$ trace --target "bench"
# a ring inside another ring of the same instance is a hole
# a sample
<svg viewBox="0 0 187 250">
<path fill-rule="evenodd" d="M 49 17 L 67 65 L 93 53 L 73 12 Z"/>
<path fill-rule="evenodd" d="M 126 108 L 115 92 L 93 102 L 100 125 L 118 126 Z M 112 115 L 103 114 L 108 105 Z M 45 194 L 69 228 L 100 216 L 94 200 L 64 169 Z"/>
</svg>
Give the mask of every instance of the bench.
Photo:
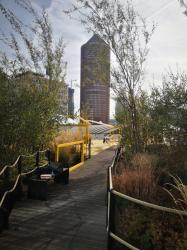
<svg viewBox="0 0 187 250">
<path fill-rule="evenodd" d="M 28 194 L 27 192 L 28 198 L 32 199 L 47 200 L 48 190 L 48 183 L 50 179 L 40 179 L 32 177 L 32 178 L 29 179 L 28 188 Z"/>
</svg>

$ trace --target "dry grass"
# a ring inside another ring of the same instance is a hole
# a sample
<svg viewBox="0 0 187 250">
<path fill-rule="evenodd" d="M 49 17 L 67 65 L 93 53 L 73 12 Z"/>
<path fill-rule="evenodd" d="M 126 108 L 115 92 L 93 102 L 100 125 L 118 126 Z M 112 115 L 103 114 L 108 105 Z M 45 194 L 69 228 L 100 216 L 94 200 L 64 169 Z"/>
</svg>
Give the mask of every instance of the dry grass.
<svg viewBox="0 0 187 250">
<path fill-rule="evenodd" d="M 180 249 L 182 250 L 187 249 L 186 218 L 167 213 L 161 213 L 160 211 L 143 207 L 131 202 L 125 203 L 116 203 L 119 209 L 115 211 L 121 211 L 116 216 L 116 225 L 120 226 L 116 229 L 123 238 L 140 249 L 148 250 L 153 249 Z M 141 154 L 136 154 L 128 165 L 122 167 L 121 174 L 113 176 L 114 182 L 114 188 L 123 193 L 135 198 L 150 202 L 155 204 L 162 205 L 169 207 L 173 207 L 173 199 L 177 206 L 183 209 L 187 208 L 187 186 L 185 186 L 179 178 L 172 177 L 173 179 L 173 184 L 169 184 L 170 190 L 168 191 L 170 196 L 166 193 L 162 187 L 158 185 L 158 180 L 156 171 L 159 158 L 155 157 L 155 155 Z"/>
<path fill-rule="evenodd" d="M 171 190 L 164 189 L 169 193 L 169 194 L 172 198 L 177 207 L 186 211 L 187 211 L 187 186 L 183 184 L 183 183 L 179 177 L 175 177 L 171 175 L 172 178 L 174 182 L 174 184 L 168 183 L 167 185 L 171 187 Z"/>
<path fill-rule="evenodd" d="M 67 142 L 71 142 L 81 140 L 83 139 L 82 135 L 78 130 L 74 131 L 70 130 L 65 130 L 67 131 L 61 131 L 57 137 L 55 138 L 54 143 L 57 144 L 62 144 Z"/>
<path fill-rule="evenodd" d="M 154 165 L 156 164 L 156 160 L 155 156 L 153 156 L 146 154 L 140 154 L 140 153 L 135 155 L 129 165 L 130 166 L 124 167 L 124 168 L 120 175 L 117 175 L 113 177 L 114 183 L 114 187 L 121 192 L 133 197 L 144 200 L 148 201 L 152 201 L 155 198 L 157 183 L 154 172 Z"/>
<path fill-rule="evenodd" d="M 68 129 L 60 132 L 58 134 L 55 138 L 53 142 L 52 141 L 50 146 L 51 152 L 51 160 L 54 161 L 55 161 L 55 149 L 57 145 L 67 143 L 76 141 L 83 140 L 83 132 L 82 134 L 78 128 L 76 130 L 72 130 Z M 76 152 L 80 151 L 80 145 L 73 145 L 75 146 L 71 146 L 63 148 L 60 152 L 62 152 L 59 154 L 71 155 Z"/>
<path fill-rule="evenodd" d="M 139 153 L 135 154 L 131 161 L 129 165 L 130 165 L 131 168 L 138 169 L 150 169 L 148 168 L 154 169 L 157 163 L 158 157 L 156 155 L 144 153 Z"/>
</svg>

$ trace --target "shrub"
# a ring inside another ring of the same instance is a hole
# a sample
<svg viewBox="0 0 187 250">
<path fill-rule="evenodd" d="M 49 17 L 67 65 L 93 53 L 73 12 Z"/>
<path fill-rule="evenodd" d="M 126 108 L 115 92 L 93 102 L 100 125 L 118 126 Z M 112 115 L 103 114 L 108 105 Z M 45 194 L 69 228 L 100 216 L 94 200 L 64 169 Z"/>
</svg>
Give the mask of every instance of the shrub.
<svg viewBox="0 0 187 250">
<path fill-rule="evenodd" d="M 187 249 L 186 232 L 187 221 L 183 219 L 183 224 L 179 215 L 165 213 L 160 211 L 147 208 L 133 204 L 129 202 L 126 206 L 121 209 L 118 231 L 118 235 L 119 235 L 128 242 L 140 249 L 147 250 L 153 249 L 157 250 L 168 249 L 179 249 L 183 250 Z M 124 249 L 123 247 L 119 249 Z"/>
<path fill-rule="evenodd" d="M 80 151 L 80 147 L 79 145 L 67 147 L 62 149 L 62 151 L 60 151 L 60 156 L 59 161 L 61 162 L 64 167 L 71 167 L 76 164 L 80 162 L 81 160 Z"/>
<path fill-rule="evenodd" d="M 180 148 L 172 147 L 171 149 L 166 152 L 164 150 L 163 153 L 159 155 L 159 160 L 157 161 L 156 170 L 159 176 L 159 184 L 162 185 L 169 182 L 172 182 L 173 180 L 170 175 L 177 176 L 181 179 L 184 184 L 187 184 L 187 153 L 184 147 L 183 149 Z"/>
<path fill-rule="evenodd" d="M 61 162 L 63 167 L 66 168 L 70 166 L 69 160 L 70 162 L 70 156 L 68 155 L 70 155 L 68 151 L 67 150 L 62 152 L 61 153 L 59 158 L 59 162 Z"/>
<path fill-rule="evenodd" d="M 115 216 L 115 233 L 128 242 L 138 248 L 146 250 L 154 249 L 158 250 L 167 249 L 187 249 L 187 222 L 186 217 L 184 217 L 144 207 L 126 200 L 116 199 Z M 159 184 L 157 170 L 161 171 L 162 170 L 157 168 L 160 161 L 164 154 L 160 154 L 160 158 L 158 155 L 136 154 L 129 163 L 129 164 L 122 167 L 121 173 L 113 177 L 114 181 L 114 188 L 125 194 L 138 199 L 169 207 L 173 207 L 173 199 L 179 208 L 186 209 L 187 207 L 187 188 L 179 178 L 171 177 L 172 176 L 166 177 L 173 179 L 173 184 L 169 184 L 172 189 L 169 191 L 170 197 Z M 168 162 L 172 162 L 176 169 L 179 169 L 174 160 L 176 155 L 172 155 L 164 146 L 165 155 L 168 155 L 164 162 L 163 166 L 169 168 Z M 121 246 L 114 249 L 123 249 Z M 181 160 L 177 154 L 176 159 Z"/>
<path fill-rule="evenodd" d="M 81 133 L 77 130 L 74 131 L 69 129 L 70 130 L 62 131 L 61 131 L 55 139 L 54 143 L 57 144 L 62 144 L 68 142 L 78 141 L 83 139 Z"/>
<path fill-rule="evenodd" d="M 157 181 L 155 177 L 154 170 L 154 165 L 156 164 L 156 160 L 155 156 L 151 156 L 146 154 L 141 154 L 139 153 L 135 155 L 131 161 L 128 166 L 123 169 L 122 173 L 113 177 L 114 181 L 114 187 L 121 192 L 122 192 L 130 196 L 148 201 L 154 199 L 156 191 Z"/>
</svg>

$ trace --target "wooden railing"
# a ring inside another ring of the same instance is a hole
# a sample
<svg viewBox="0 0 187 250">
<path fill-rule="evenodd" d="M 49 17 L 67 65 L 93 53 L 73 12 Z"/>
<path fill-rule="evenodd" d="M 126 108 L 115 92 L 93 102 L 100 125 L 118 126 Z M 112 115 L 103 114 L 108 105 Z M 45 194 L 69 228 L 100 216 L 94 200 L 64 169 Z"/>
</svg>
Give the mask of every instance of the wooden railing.
<svg viewBox="0 0 187 250">
<path fill-rule="evenodd" d="M 0 202 L 0 208 L 2 207 L 8 195 L 14 192 L 16 189 L 22 176 L 24 176 L 30 174 L 36 170 L 37 168 L 41 168 L 46 166 L 49 164 L 50 160 L 50 152 L 48 149 L 43 151 L 38 151 L 35 153 L 31 155 L 20 155 L 12 165 L 8 166 L 6 166 L 1 170 L 0 175 L 0 189 L 1 193 Z"/>
<path fill-rule="evenodd" d="M 175 209 L 161 206 L 157 205 L 137 199 L 134 198 L 117 191 L 114 189 L 112 177 L 114 173 L 116 170 L 117 163 L 120 158 L 121 150 L 123 149 L 119 148 L 118 148 L 115 153 L 111 166 L 108 168 L 107 189 L 107 222 L 108 244 L 108 250 L 115 250 L 114 246 L 115 242 L 117 242 L 123 246 L 129 249 L 134 250 L 141 250 L 124 239 L 122 239 L 118 234 L 117 236 L 115 232 L 116 227 L 115 223 L 116 203 L 117 198 L 118 198 L 127 202 L 131 202 L 138 206 L 138 205 L 142 207 L 143 208 L 150 208 L 158 211 L 180 216 L 187 217 L 187 212 L 185 211 Z"/>
</svg>

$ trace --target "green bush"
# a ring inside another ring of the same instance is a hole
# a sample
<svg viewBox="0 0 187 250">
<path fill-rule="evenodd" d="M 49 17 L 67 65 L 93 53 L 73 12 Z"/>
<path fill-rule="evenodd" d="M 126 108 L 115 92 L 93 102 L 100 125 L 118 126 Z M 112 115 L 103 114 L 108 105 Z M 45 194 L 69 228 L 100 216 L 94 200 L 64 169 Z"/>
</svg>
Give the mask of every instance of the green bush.
<svg viewBox="0 0 187 250">
<path fill-rule="evenodd" d="M 162 185 L 169 182 L 172 182 L 172 178 L 168 175 L 171 174 L 177 176 L 181 179 L 183 183 L 187 185 L 187 152 L 184 151 L 186 150 L 180 150 L 176 148 L 175 149 L 171 149 L 170 151 L 163 153 L 159 156 L 159 160 L 158 160 L 156 168 L 159 175 L 159 184 Z"/>
<path fill-rule="evenodd" d="M 61 162 L 62 167 L 66 168 L 70 167 L 70 157 L 68 152 L 61 152 L 59 159 L 60 164 Z"/>
<path fill-rule="evenodd" d="M 160 211 L 142 207 L 135 204 L 129 204 L 125 208 L 121 208 L 119 227 L 120 228 L 117 233 L 124 239 L 131 244 L 142 250 L 160 250 L 167 249 L 165 250 L 175 249 L 179 249 L 183 250 L 187 249 L 187 242 L 186 238 L 187 230 L 187 220 L 184 218 L 179 217 L 181 216 L 165 213 Z"/>
</svg>

